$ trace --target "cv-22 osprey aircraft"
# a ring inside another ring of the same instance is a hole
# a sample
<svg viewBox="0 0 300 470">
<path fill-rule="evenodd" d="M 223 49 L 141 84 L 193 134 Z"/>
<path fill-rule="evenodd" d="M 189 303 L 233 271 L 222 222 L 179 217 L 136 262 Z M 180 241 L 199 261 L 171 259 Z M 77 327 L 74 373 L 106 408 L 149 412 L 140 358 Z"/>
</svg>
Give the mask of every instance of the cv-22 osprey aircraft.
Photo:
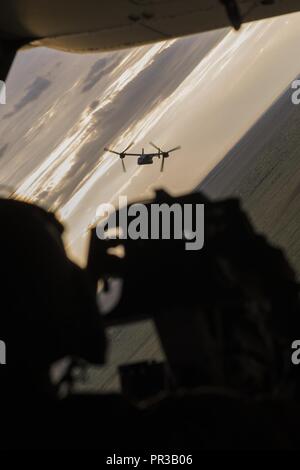
<svg viewBox="0 0 300 470">
<path fill-rule="evenodd" d="M 119 156 L 121 160 L 122 164 L 123 171 L 126 172 L 126 166 L 125 168 L 124 158 L 128 156 L 132 156 L 137 157 L 137 165 L 146 165 L 153 164 L 153 158 L 157 157 L 158 159 L 162 158 L 160 170 L 162 173 L 164 169 L 164 162 L 165 158 L 168 158 L 170 153 L 178 150 L 182 147 L 178 146 L 167 151 L 164 151 L 154 144 L 155 143 L 150 142 L 150 145 L 158 151 L 153 153 L 145 153 L 143 148 L 141 153 L 128 153 L 127 151 L 133 146 L 134 142 L 131 142 L 122 152 L 118 152 L 105 147 L 104 149 L 105 151 L 113 153 Z"/>
</svg>

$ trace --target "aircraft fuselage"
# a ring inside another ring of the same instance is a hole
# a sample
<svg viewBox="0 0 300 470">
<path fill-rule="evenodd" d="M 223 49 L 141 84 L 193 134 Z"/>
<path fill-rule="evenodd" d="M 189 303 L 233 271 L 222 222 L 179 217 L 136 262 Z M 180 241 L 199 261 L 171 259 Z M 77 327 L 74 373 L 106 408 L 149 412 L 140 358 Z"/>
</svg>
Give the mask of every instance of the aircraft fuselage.
<svg viewBox="0 0 300 470">
<path fill-rule="evenodd" d="M 145 165 L 152 164 L 153 162 L 153 155 L 142 155 L 138 158 L 137 163 L 139 165 Z"/>
</svg>

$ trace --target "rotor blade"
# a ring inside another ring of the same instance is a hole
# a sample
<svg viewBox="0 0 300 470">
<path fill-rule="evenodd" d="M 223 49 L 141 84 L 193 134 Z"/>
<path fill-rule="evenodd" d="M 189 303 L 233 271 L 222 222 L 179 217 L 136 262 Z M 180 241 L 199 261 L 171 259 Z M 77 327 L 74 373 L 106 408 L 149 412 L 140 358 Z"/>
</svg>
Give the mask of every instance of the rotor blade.
<svg viewBox="0 0 300 470">
<path fill-rule="evenodd" d="M 113 153 L 117 155 L 119 155 L 119 152 L 117 152 L 106 147 L 105 146 L 104 151 L 105 151 Z"/>
<path fill-rule="evenodd" d="M 126 169 L 124 159 L 121 158 L 122 166 L 124 174 L 125 172 L 126 174 Z"/>
<path fill-rule="evenodd" d="M 166 153 L 170 153 L 174 151 L 182 149 L 181 148 L 181 146 L 178 146 L 172 149 L 167 151 Z"/>
<path fill-rule="evenodd" d="M 127 149 L 124 149 L 122 153 L 125 153 L 128 149 L 129 151 L 129 147 L 130 149 L 134 144 L 133 140 L 126 148 Z"/>
<path fill-rule="evenodd" d="M 162 160 L 160 172 L 163 172 L 164 168 L 164 160 L 165 160 L 164 156 L 162 156 Z"/>
<path fill-rule="evenodd" d="M 150 145 L 160 152 L 161 152 L 161 149 L 152 142 L 150 142 Z"/>
</svg>

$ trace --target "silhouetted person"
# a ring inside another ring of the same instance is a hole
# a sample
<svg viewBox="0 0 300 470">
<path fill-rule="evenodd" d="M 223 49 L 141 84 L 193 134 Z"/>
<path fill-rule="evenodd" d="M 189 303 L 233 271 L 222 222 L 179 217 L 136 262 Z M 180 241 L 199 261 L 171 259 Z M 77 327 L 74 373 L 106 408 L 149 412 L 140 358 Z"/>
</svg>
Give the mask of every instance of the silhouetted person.
<svg viewBox="0 0 300 470">
<path fill-rule="evenodd" d="M 61 448 L 93 446 L 93 437 L 98 447 L 106 439 L 113 439 L 108 428 L 121 421 L 128 406 L 115 396 L 103 396 L 100 402 L 95 403 L 92 397 L 88 401 L 83 397 L 78 396 L 61 399 L 58 394 L 58 389 L 51 379 L 50 368 L 55 362 L 67 357 L 84 360 L 99 365 L 104 364 L 107 344 L 103 325 L 96 302 L 96 297 L 90 285 L 86 272 L 70 261 L 66 255 L 62 241 L 63 227 L 53 215 L 33 205 L 11 200 L 0 200 L 0 251 L 1 287 L 0 339 L 5 342 L 7 350 L 6 365 L 0 366 L 0 395 L 1 417 L 0 447 L 17 448 L 39 448 L 56 447 Z M 94 436 L 91 422 L 95 412 L 99 419 L 100 431 Z"/>
<path fill-rule="evenodd" d="M 52 214 L 32 205 L 11 200 L 0 200 L 0 216 L 1 222 L 0 243 L 1 275 L 1 307 L 0 328 L 1 334 L 7 345 L 7 373 L 12 374 L 17 370 L 27 376 L 26 385 L 30 394 L 37 387 L 36 391 L 39 392 L 40 378 L 52 363 L 68 355 L 79 357 L 98 364 L 103 363 L 105 359 L 106 343 L 104 331 L 96 303 L 95 295 L 90 288 L 86 278 L 86 273 L 68 259 L 65 253 L 61 237 L 63 230 L 61 225 Z"/>
</svg>

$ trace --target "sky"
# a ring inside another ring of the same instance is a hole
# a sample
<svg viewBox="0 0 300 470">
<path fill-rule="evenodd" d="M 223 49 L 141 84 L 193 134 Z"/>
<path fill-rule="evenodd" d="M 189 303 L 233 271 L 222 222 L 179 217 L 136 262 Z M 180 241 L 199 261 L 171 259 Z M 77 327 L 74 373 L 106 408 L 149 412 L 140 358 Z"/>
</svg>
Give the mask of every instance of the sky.
<svg viewBox="0 0 300 470">
<path fill-rule="evenodd" d="M 7 104 L 0 107 L 0 184 L 13 190 L 21 197 L 56 211 L 67 227 L 66 244 L 71 256 L 81 264 L 85 262 L 87 229 L 94 222 L 99 204 L 117 201 L 119 195 L 127 195 L 130 200 L 141 199 L 150 196 L 156 188 L 163 187 L 175 194 L 193 190 L 283 92 L 300 72 L 296 59 L 300 46 L 300 14 L 294 14 L 244 25 L 240 31 L 221 30 L 121 51 L 80 55 L 40 48 L 19 53 L 7 82 Z M 136 142 L 131 151 L 147 150 L 151 140 L 165 150 L 181 144 L 182 149 L 166 161 L 164 174 L 160 173 L 158 160 L 153 166 L 137 167 L 135 159 L 126 160 L 127 173 L 123 173 L 119 159 L 103 150 L 106 145 L 121 151 L 132 141 Z"/>
</svg>

